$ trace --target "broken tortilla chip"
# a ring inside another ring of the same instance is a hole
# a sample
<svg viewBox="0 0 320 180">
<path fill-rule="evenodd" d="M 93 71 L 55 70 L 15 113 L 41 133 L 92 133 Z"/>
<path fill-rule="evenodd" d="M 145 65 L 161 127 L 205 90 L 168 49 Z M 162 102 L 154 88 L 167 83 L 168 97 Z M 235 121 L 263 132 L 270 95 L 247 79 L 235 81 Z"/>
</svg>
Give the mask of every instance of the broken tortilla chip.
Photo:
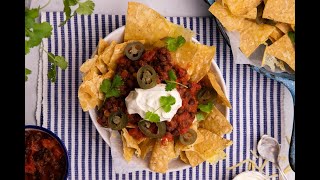
<svg viewBox="0 0 320 180">
<path fill-rule="evenodd" d="M 170 161 L 174 158 L 175 158 L 174 146 L 174 142 L 172 141 L 167 141 L 169 142 L 165 145 L 162 145 L 160 139 L 158 139 L 155 144 L 152 151 L 151 158 L 149 164 L 149 168 L 154 171 L 160 173 L 165 173 L 168 169 L 168 165 Z"/>
<path fill-rule="evenodd" d="M 206 116 L 205 120 L 199 122 L 199 127 L 210 131 L 222 137 L 225 134 L 227 134 L 231 132 L 233 128 L 229 121 L 225 118 L 223 114 L 214 106 L 211 112 Z"/>
<path fill-rule="evenodd" d="M 105 39 L 100 38 L 98 44 L 98 48 L 97 46 L 98 50 L 98 55 L 101 55 L 104 51 L 107 46 L 108 48 L 108 44 L 107 41 L 103 40 Z"/>
<path fill-rule="evenodd" d="M 188 161 L 192 167 L 194 167 L 204 162 L 205 160 L 202 158 L 200 156 L 197 152 L 193 151 L 185 151 L 186 156 L 188 160 Z"/>
<path fill-rule="evenodd" d="M 240 16 L 248 19 L 252 19 L 255 20 L 257 16 L 257 8 L 254 8 L 247 13 L 247 14 L 242 15 Z"/>
<path fill-rule="evenodd" d="M 126 143 L 127 147 L 135 149 L 135 154 L 138 156 L 136 157 L 140 157 L 141 153 L 141 151 L 138 144 L 136 139 L 131 136 L 128 132 L 126 128 L 123 128 L 121 132 L 121 136 L 123 136 L 123 137 L 126 141 Z"/>
<path fill-rule="evenodd" d="M 277 23 L 275 26 L 283 32 L 283 34 L 287 34 L 289 32 L 294 30 L 292 29 L 290 24 L 282 23 Z"/>
<path fill-rule="evenodd" d="M 291 69 L 295 71 L 295 48 L 288 35 L 286 33 L 285 35 L 271 45 L 267 47 L 265 51 L 270 55 L 275 57 L 283 61 L 289 65 Z"/>
<path fill-rule="evenodd" d="M 223 0 L 224 4 L 227 5 L 227 6 L 231 13 L 237 16 L 245 15 L 246 14 L 251 11 L 251 10 L 255 8 L 260 4 L 262 0 L 240 0 L 242 1 L 236 0 Z"/>
<path fill-rule="evenodd" d="M 150 152 L 151 152 L 154 146 L 156 139 L 146 138 L 143 142 L 139 144 L 139 148 L 141 149 L 141 156 L 139 156 L 143 159 L 145 159 L 146 155 Z"/>
<path fill-rule="evenodd" d="M 186 152 L 182 151 L 179 156 L 182 161 L 187 164 L 191 164 L 190 163 L 186 155 Z"/>
<path fill-rule="evenodd" d="M 126 140 L 122 134 L 121 137 L 123 144 L 123 154 L 124 158 L 127 162 L 131 161 L 132 158 L 135 151 L 135 149 L 130 147 L 128 147 L 128 145 L 126 141 Z"/>
<path fill-rule="evenodd" d="M 274 41 L 273 42 L 281 38 L 284 34 L 279 28 L 275 28 L 272 33 L 271 33 L 269 37 L 272 37 Z"/>
<path fill-rule="evenodd" d="M 265 7 L 263 13 L 263 18 L 269 19 L 280 22 L 291 24 L 295 24 L 295 0 L 268 0 L 265 5 Z"/>
</svg>

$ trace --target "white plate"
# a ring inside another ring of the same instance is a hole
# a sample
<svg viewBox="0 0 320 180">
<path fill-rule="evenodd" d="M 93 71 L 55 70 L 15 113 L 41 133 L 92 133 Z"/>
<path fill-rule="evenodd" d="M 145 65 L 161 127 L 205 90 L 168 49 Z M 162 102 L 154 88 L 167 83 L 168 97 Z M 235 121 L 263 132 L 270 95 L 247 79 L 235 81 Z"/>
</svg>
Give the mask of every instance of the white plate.
<svg viewBox="0 0 320 180">
<path fill-rule="evenodd" d="M 95 109 L 91 109 L 90 111 L 89 109 L 89 114 L 97 130 L 107 144 L 110 146 L 110 143 L 111 129 L 102 127 L 97 121 L 97 112 Z M 115 41 L 118 43 L 122 43 L 124 34 L 125 26 L 122 26 L 114 31 L 103 39 L 109 43 L 113 41 Z M 226 86 L 222 75 L 219 68 L 218 67 L 214 60 L 212 62 L 211 69 L 216 75 L 218 79 L 218 83 L 219 83 L 224 93 L 225 93 L 227 97 L 228 99 L 228 94 L 226 91 Z M 217 105 L 216 107 L 220 110 L 223 115 L 228 118 L 229 109 L 226 107 Z M 200 43 L 194 38 L 192 38 L 192 41 L 196 43 Z M 97 53 L 95 51 L 93 54 Z"/>
</svg>

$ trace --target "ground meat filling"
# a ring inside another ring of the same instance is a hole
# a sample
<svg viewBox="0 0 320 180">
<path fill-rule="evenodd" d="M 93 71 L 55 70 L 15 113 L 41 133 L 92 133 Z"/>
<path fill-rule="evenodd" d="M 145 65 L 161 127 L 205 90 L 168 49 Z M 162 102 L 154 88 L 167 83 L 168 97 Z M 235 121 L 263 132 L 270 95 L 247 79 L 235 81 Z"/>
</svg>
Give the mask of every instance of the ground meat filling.
<svg viewBox="0 0 320 180">
<path fill-rule="evenodd" d="M 172 141 L 174 136 L 178 136 L 188 131 L 194 120 L 198 104 L 196 97 L 197 92 L 201 89 L 201 85 L 197 83 L 188 81 L 189 77 L 186 70 L 176 65 L 173 65 L 170 53 L 166 48 L 155 48 L 155 49 L 146 51 L 139 60 L 133 61 L 124 56 L 117 60 L 117 66 L 115 74 L 119 74 L 122 78 L 124 85 L 120 87 L 121 95 L 119 98 L 112 97 L 108 99 L 98 112 L 98 123 L 104 127 L 108 127 L 108 118 L 110 113 L 121 110 L 127 114 L 129 119 L 127 128 L 130 135 L 139 140 L 145 136 L 139 129 L 137 124 L 142 118 L 137 114 L 129 115 L 125 105 L 125 97 L 135 88 L 139 88 L 136 78 L 137 72 L 139 68 L 145 65 L 149 65 L 153 67 L 158 75 L 157 84 L 163 83 L 170 78 L 168 76 L 168 71 L 172 69 L 175 71 L 178 80 L 176 81 L 189 87 L 187 88 L 178 85 L 176 86 L 182 100 L 182 107 L 180 107 L 175 115 L 169 123 L 166 120 L 167 132 L 162 139 L 164 141 Z M 157 132 L 157 127 L 154 125 L 153 131 Z"/>
</svg>

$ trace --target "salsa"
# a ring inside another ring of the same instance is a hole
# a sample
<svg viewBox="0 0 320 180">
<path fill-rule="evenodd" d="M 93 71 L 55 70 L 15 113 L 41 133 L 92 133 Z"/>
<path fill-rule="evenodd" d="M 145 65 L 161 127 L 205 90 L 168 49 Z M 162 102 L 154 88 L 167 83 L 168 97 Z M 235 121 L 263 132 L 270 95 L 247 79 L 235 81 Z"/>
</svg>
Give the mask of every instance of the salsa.
<svg viewBox="0 0 320 180">
<path fill-rule="evenodd" d="M 26 130 L 25 133 L 25 180 L 34 179 L 43 179 L 58 180 L 63 179 L 67 171 L 66 168 L 66 157 L 63 149 L 57 140 L 47 133 L 42 131 L 36 130 Z"/>
<path fill-rule="evenodd" d="M 165 83 L 165 80 L 169 80 L 168 72 L 172 69 L 175 71 L 177 77 L 176 81 L 188 87 L 188 89 L 179 85 L 176 86 L 182 100 L 182 107 L 180 107 L 170 122 L 166 121 L 166 132 L 161 140 L 164 144 L 167 141 L 173 141 L 175 137 L 185 133 L 189 130 L 195 118 L 197 112 L 198 102 L 196 96 L 201 87 L 200 83 L 190 82 L 189 77 L 186 70 L 176 65 L 173 65 L 170 53 L 166 48 L 156 48 L 147 51 L 137 60 L 133 61 L 124 56 L 117 60 L 117 67 L 115 73 L 116 74 L 120 75 L 124 83 L 120 88 L 121 93 L 120 97 L 112 97 L 107 100 L 98 111 L 98 118 L 97 120 L 99 124 L 105 127 L 109 127 L 108 118 L 111 113 L 121 110 L 121 111 L 125 112 L 128 118 L 128 122 L 127 129 L 130 135 L 136 139 L 139 140 L 145 136 L 138 127 L 138 122 L 142 119 L 139 114 L 128 114 L 125 103 L 125 99 L 132 90 L 139 87 L 137 80 L 137 72 L 142 66 L 149 65 L 155 70 L 158 76 L 157 84 Z M 150 131 L 157 133 L 157 126 L 151 123 Z"/>
</svg>

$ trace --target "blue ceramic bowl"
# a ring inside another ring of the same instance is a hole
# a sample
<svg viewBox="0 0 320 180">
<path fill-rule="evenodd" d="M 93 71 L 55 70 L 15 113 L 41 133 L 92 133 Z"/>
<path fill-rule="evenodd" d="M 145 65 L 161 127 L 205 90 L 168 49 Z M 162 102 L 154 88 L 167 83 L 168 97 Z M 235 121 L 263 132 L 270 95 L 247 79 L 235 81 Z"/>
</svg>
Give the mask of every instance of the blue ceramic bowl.
<svg viewBox="0 0 320 180">
<path fill-rule="evenodd" d="M 26 125 L 25 128 L 25 132 L 28 131 L 32 130 L 35 131 L 39 131 L 47 134 L 58 142 L 59 146 L 62 151 L 66 161 L 65 162 L 64 172 L 62 172 L 63 176 L 63 180 L 64 179 L 66 180 L 68 176 L 69 166 L 69 160 L 67 150 L 64 144 L 61 140 L 56 134 L 49 130 L 45 128 L 39 126 L 31 125 Z"/>
</svg>

